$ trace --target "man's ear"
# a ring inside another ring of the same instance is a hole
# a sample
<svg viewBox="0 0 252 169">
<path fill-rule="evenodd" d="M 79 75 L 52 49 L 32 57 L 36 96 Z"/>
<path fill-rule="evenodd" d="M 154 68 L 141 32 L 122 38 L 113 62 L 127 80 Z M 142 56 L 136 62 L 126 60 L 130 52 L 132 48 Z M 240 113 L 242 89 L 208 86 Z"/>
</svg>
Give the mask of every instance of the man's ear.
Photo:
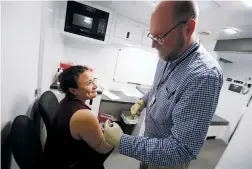
<svg viewBox="0 0 252 169">
<path fill-rule="evenodd" d="M 196 21 L 193 19 L 189 19 L 186 24 L 186 33 L 188 37 L 191 37 L 194 32 L 196 28 Z"/>
<path fill-rule="evenodd" d="M 72 88 L 67 89 L 69 90 L 69 92 L 75 95 L 77 95 L 77 93 L 76 89 Z"/>
</svg>

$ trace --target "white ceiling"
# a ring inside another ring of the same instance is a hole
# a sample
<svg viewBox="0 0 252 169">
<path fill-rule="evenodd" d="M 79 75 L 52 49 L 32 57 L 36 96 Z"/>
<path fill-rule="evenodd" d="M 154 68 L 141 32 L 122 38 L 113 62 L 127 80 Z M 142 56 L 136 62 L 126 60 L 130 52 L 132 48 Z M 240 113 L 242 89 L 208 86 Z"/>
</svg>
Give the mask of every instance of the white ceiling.
<svg viewBox="0 0 252 169">
<path fill-rule="evenodd" d="M 217 8 L 200 12 L 199 21 L 198 31 L 210 31 L 212 35 L 208 36 L 200 36 L 200 39 L 204 41 L 212 40 L 225 39 L 249 38 L 252 38 L 252 18 L 251 20 L 252 12 L 252 8 L 245 6 L 242 2 L 238 1 L 228 1 L 230 2 L 224 1 L 217 1 L 217 2 L 220 6 L 221 7 Z M 236 34 L 230 35 L 226 34 L 222 29 L 224 28 L 233 28 L 237 30 L 239 32 Z"/>
<path fill-rule="evenodd" d="M 149 1 L 93 1 L 93 3 L 101 5 L 113 10 L 115 12 L 129 18 L 133 20 L 141 23 L 145 25 L 149 25 L 150 18 L 151 14 L 154 10 L 154 8 L 150 3 L 149 5 Z"/>
<path fill-rule="evenodd" d="M 214 1 L 208 0 L 210 1 L 198 1 L 200 12 L 199 22 L 197 30 L 198 32 L 203 31 L 209 31 L 212 33 L 209 36 L 199 35 L 200 40 L 205 41 L 215 41 L 219 39 L 249 38 L 252 38 L 252 7 L 250 8 L 246 6 L 240 1 Z M 117 13 L 127 17 L 133 20 L 149 26 L 150 17 L 156 5 L 153 1 L 94 1 L 92 2 L 98 4 L 113 10 Z M 238 33 L 234 35 L 228 35 L 221 30 L 224 28 L 234 28 L 238 30 Z"/>
</svg>

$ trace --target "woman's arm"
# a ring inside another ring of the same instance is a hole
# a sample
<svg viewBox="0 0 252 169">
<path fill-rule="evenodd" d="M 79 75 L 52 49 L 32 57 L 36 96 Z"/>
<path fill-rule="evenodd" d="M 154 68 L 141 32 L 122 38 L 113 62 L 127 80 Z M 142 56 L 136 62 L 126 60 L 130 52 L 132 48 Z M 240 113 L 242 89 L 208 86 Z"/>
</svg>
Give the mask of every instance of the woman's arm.
<svg viewBox="0 0 252 169">
<path fill-rule="evenodd" d="M 82 109 L 84 110 L 79 110 L 71 117 L 70 124 L 70 130 L 72 137 L 76 139 L 77 140 L 83 139 L 88 145 L 98 152 L 104 154 L 112 150 L 113 147 L 106 142 L 101 129 L 99 125 L 99 122 L 97 118 L 90 110 Z"/>
</svg>

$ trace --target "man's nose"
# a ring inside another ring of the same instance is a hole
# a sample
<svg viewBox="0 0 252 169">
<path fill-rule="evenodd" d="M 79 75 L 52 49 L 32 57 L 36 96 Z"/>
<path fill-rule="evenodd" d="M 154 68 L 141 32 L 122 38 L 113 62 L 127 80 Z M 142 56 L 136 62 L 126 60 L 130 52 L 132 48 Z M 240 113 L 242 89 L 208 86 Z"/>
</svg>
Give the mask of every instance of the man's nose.
<svg viewBox="0 0 252 169">
<path fill-rule="evenodd" d="M 156 40 L 152 40 L 152 48 L 156 48 L 158 44 L 159 46 L 159 44 Z"/>
</svg>

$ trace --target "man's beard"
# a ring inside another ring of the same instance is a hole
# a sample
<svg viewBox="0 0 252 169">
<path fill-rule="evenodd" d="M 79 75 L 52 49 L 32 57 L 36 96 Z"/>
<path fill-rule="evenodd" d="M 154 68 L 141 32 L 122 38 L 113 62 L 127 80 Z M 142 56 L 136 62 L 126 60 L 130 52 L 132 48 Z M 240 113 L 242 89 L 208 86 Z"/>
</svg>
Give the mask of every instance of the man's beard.
<svg viewBox="0 0 252 169">
<path fill-rule="evenodd" d="M 168 53 L 168 51 L 164 49 L 163 48 L 164 52 L 163 50 L 163 56 L 161 56 L 162 54 L 159 50 L 159 54 L 160 58 L 164 60 L 165 61 L 172 61 L 177 59 L 181 54 L 181 50 L 183 49 L 185 42 L 183 35 L 182 37 L 182 32 L 180 32 L 180 34 L 178 38 L 176 44 L 177 42 L 177 44 L 174 50 Z"/>
</svg>

